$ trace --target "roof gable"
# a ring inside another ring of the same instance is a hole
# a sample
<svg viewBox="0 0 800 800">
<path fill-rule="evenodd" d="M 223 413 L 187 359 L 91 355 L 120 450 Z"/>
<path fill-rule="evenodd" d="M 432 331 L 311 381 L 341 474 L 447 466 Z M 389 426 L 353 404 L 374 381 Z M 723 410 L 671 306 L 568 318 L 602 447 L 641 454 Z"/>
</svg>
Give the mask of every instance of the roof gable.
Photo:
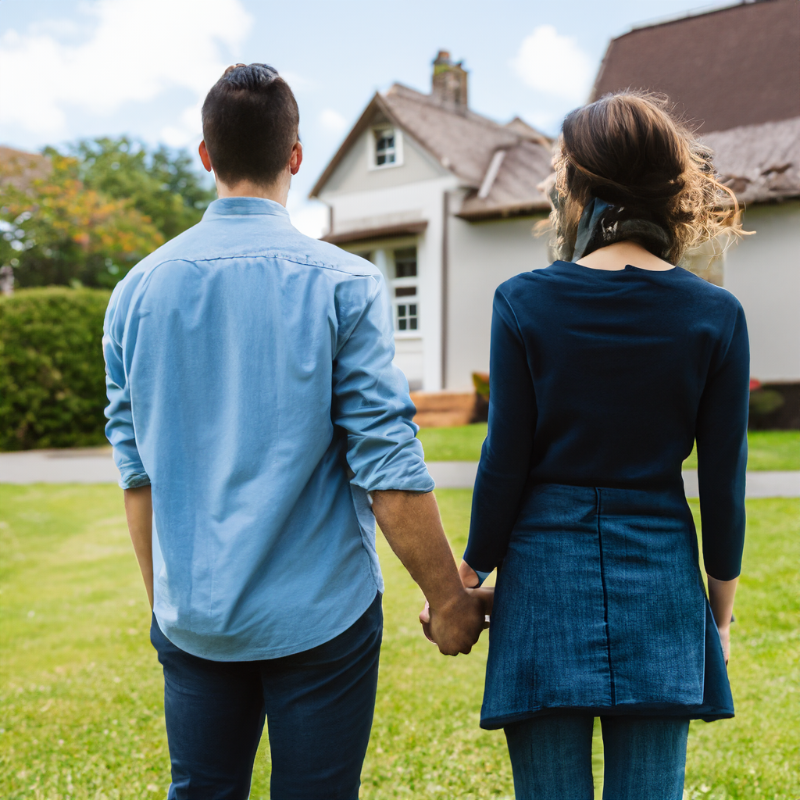
<svg viewBox="0 0 800 800">
<path fill-rule="evenodd" d="M 479 190 L 496 150 L 513 148 L 526 141 L 549 152 L 550 140 L 521 120 L 516 119 L 504 126 L 462 107 L 458 108 L 444 104 L 431 97 L 399 84 L 394 84 L 386 94 L 375 95 L 311 191 L 310 197 L 316 197 L 345 157 L 377 115 L 381 114 L 434 159 L 442 167 L 456 176 L 465 187 Z"/>
<path fill-rule="evenodd" d="M 375 148 L 370 146 L 370 138 L 374 138 L 374 129 L 384 128 L 389 121 L 380 111 L 361 132 L 349 149 L 345 151 L 329 175 L 320 194 L 324 197 L 334 194 L 338 195 L 391 188 L 446 177 L 451 173 L 401 129 L 396 142 L 402 154 L 396 163 L 382 167 L 376 167 L 369 162 Z"/>
</svg>

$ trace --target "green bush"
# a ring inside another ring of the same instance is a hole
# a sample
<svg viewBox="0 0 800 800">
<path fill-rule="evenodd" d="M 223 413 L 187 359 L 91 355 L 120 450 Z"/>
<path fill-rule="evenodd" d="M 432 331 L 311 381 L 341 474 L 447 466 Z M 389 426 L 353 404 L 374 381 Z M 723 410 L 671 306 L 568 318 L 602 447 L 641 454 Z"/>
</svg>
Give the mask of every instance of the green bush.
<svg viewBox="0 0 800 800">
<path fill-rule="evenodd" d="M 103 409 L 106 404 L 104 366 L 101 343 L 103 320 L 110 293 L 104 290 L 50 287 L 21 290 L 9 297 L 0 297 L 0 450 L 6 451 L 56 447 L 92 446 L 104 442 L 104 422 Z"/>
</svg>

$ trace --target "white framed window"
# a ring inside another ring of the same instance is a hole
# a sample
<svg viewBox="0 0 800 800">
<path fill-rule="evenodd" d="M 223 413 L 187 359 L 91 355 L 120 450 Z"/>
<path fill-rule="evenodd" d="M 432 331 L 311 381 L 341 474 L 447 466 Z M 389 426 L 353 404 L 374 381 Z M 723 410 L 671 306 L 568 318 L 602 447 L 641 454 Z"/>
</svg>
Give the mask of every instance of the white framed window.
<svg viewBox="0 0 800 800">
<path fill-rule="evenodd" d="M 402 130 L 389 126 L 380 126 L 372 129 L 369 138 L 368 158 L 370 170 L 382 169 L 403 165 L 403 149 Z"/>
<path fill-rule="evenodd" d="M 394 316 L 395 331 L 397 335 L 418 336 L 420 328 L 419 313 L 418 280 L 417 248 L 414 246 L 395 249 L 391 252 L 391 265 L 390 290 Z"/>
</svg>

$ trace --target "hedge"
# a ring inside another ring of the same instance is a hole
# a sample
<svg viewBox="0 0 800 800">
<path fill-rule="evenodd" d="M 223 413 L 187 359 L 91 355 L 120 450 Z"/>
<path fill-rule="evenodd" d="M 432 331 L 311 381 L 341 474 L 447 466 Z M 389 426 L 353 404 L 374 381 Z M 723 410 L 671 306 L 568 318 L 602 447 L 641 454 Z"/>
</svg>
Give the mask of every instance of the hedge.
<svg viewBox="0 0 800 800">
<path fill-rule="evenodd" d="M 0 450 L 9 451 L 44 448 L 91 446 L 104 443 L 105 376 L 101 342 L 104 313 L 110 296 L 107 290 L 48 287 L 18 290 L 14 295 L 0 298 Z"/>
</svg>

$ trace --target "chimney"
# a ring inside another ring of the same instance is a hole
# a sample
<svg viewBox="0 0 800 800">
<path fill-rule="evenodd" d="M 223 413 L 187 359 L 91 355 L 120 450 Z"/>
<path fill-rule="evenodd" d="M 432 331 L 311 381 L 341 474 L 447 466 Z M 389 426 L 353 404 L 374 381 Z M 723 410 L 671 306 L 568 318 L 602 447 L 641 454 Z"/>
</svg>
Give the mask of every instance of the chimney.
<svg viewBox="0 0 800 800">
<path fill-rule="evenodd" d="M 466 109 L 468 105 L 468 98 L 467 85 L 468 73 L 462 66 L 463 62 L 453 63 L 448 51 L 441 50 L 433 63 L 432 88 L 432 98 L 441 104 L 459 109 Z"/>
</svg>

